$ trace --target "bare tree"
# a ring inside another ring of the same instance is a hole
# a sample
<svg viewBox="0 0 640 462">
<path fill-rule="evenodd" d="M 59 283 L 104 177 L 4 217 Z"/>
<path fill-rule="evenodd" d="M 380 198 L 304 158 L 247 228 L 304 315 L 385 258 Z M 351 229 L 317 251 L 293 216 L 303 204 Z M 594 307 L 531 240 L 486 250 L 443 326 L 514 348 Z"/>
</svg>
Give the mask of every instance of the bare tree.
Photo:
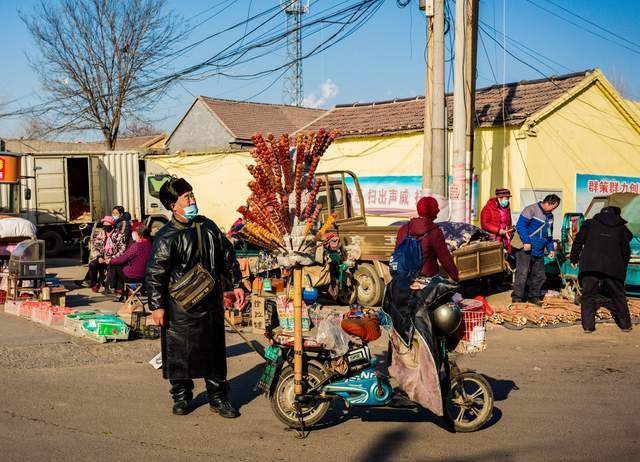
<svg viewBox="0 0 640 462">
<path fill-rule="evenodd" d="M 55 3 L 43 0 L 31 14 L 19 13 L 39 48 L 40 58 L 31 61 L 33 68 L 39 75 L 47 95 L 39 110 L 40 114 L 56 121 L 61 130 L 97 130 L 101 132 L 109 149 L 114 148 L 122 121 L 150 109 L 167 88 L 165 84 L 159 84 L 158 77 L 175 55 L 175 46 L 185 36 L 174 15 L 163 12 L 167 0 L 61 0 Z"/>
<path fill-rule="evenodd" d="M 623 74 L 624 73 L 619 72 L 615 66 L 611 71 L 609 76 L 609 80 L 617 90 L 623 98 L 628 99 L 630 98 L 629 90 L 629 86 Z"/>
<path fill-rule="evenodd" d="M 146 136 L 159 134 L 161 130 L 155 127 L 152 123 L 144 121 L 136 120 L 131 121 L 127 121 L 124 129 L 122 133 L 123 136 L 127 137 Z"/>
<path fill-rule="evenodd" d="M 26 139 L 40 139 L 48 137 L 51 133 L 52 129 L 51 125 L 46 121 L 38 117 L 34 116 L 27 116 L 23 121 L 21 125 L 20 137 Z"/>
</svg>

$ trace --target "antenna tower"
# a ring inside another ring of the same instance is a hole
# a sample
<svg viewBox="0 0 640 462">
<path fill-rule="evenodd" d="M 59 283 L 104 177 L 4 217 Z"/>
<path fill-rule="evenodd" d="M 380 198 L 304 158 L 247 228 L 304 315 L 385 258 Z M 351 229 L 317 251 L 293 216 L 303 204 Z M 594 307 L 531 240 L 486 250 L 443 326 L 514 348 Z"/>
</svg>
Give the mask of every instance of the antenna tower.
<svg viewBox="0 0 640 462">
<path fill-rule="evenodd" d="M 286 15 L 287 34 L 287 61 L 290 65 L 285 79 L 283 91 L 283 99 L 285 103 L 297 106 L 302 106 L 303 96 L 302 49 L 302 37 L 301 33 L 302 19 L 302 15 L 309 11 L 309 0 L 305 2 L 302 0 L 281 1 L 281 5 Z"/>
</svg>

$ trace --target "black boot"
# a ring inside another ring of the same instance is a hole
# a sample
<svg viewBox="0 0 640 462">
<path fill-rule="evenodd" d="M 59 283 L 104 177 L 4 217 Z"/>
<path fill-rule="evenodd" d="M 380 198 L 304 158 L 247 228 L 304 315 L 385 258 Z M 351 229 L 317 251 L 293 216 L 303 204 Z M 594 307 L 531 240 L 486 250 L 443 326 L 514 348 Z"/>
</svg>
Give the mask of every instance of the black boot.
<svg viewBox="0 0 640 462">
<path fill-rule="evenodd" d="M 193 389 L 193 382 L 190 380 L 170 380 L 172 385 L 171 392 L 174 403 L 173 406 L 172 411 L 174 415 L 185 415 L 189 413 L 189 405 L 193 397 L 192 391 Z"/>
<path fill-rule="evenodd" d="M 225 418 L 237 418 L 241 414 L 232 405 L 228 399 L 229 386 L 227 380 L 205 379 L 205 381 L 210 408 L 211 411 L 216 413 Z"/>
<path fill-rule="evenodd" d="M 172 410 L 172 411 L 174 415 L 184 415 L 188 414 L 189 410 L 189 404 L 191 400 L 182 399 L 174 402 Z"/>
</svg>

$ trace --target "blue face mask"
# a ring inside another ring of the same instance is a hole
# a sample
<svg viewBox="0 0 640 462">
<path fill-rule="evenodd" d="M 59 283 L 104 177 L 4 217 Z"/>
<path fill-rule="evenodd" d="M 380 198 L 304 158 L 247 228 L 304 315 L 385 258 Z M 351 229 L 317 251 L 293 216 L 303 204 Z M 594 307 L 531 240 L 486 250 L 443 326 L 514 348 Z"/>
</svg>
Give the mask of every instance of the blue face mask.
<svg viewBox="0 0 640 462">
<path fill-rule="evenodd" d="M 499 200 L 499 204 L 504 208 L 508 207 L 509 203 L 509 199 L 508 198 L 506 199 L 501 199 Z"/>
<path fill-rule="evenodd" d="M 193 220 L 198 214 L 198 208 L 196 204 L 195 204 L 187 206 L 183 209 L 184 213 L 183 212 L 183 217 L 189 220 Z"/>
</svg>

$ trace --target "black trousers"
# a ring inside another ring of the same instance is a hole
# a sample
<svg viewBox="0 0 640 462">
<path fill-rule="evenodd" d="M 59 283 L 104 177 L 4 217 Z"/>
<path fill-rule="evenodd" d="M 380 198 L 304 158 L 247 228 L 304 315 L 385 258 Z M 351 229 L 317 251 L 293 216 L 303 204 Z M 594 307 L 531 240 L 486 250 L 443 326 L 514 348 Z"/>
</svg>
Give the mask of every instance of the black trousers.
<svg viewBox="0 0 640 462">
<path fill-rule="evenodd" d="M 522 250 L 515 250 L 516 258 L 516 270 L 514 286 L 512 293 L 512 301 L 517 302 L 523 302 L 531 299 L 542 298 L 542 294 L 541 290 L 546 279 L 544 261 L 544 256 L 534 256 L 529 252 Z"/>
<path fill-rule="evenodd" d="M 174 401 L 185 400 L 190 401 L 193 397 L 194 382 L 190 379 L 170 379 L 171 388 L 170 392 Z M 205 384 L 209 400 L 214 400 L 227 397 L 230 388 L 227 380 L 223 378 L 205 378 Z"/>
<path fill-rule="evenodd" d="M 98 260 L 94 260 L 89 263 L 88 268 L 88 275 L 89 283 L 92 287 L 101 283 L 104 281 L 104 273 L 107 267 L 106 263 L 99 263 Z"/>
<path fill-rule="evenodd" d="M 125 275 L 123 270 L 125 266 L 119 265 L 110 265 L 108 270 L 109 282 L 109 286 L 111 289 L 123 291 L 124 289 L 124 284 L 130 282 L 143 282 L 140 280 L 129 278 Z"/>
<path fill-rule="evenodd" d="M 581 309 L 581 319 L 582 325 L 585 330 L 591 330 L 595 329 L 595 316 L 596 312 L 599 307 L 600 289 L 601 284 L 604 283 L 608 289 L 612 314 L 617 325 L 622 329 L 627 329 L 631 328 L 631 322 L 629 309 L 624 291 L 624 283 L 601 274 L 593 273 L 588 273 L 581 276 L 580 280 L 582 288 Z"/>
</svg>

